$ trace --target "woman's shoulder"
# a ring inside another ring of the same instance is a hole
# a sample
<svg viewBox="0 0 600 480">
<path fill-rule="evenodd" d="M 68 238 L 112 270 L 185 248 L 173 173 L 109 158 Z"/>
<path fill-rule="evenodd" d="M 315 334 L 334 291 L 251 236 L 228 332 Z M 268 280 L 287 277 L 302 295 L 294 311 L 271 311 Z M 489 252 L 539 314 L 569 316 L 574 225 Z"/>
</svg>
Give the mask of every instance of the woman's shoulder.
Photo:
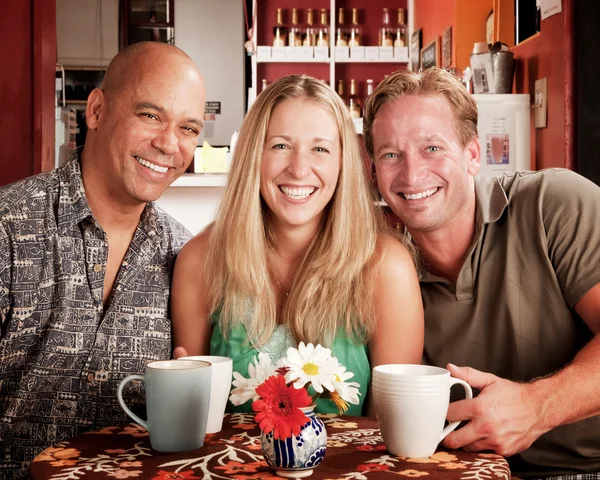
<svg viewBox="0 0 600 480">
<path fill-rule="evenodd" d="M 205 230 L 195 236 L 184 245 L 177 256 L 177 263 L 179 267 L 184 266 L 185 270 L 197 272 L 197 268 L 202 267 L 206 261 L 206 257 L 209 246 L 210 236 L 210 230 Z"/>
<path fill-rule="evenodd" d="M 383 233 L 378 236 L 377 247 L 378 262 L 376 263 L 378 281 L 390 282 L 399 281 L 405 281 L 407 277 L 411 277 L 416 274 L 417 264 L 413 253 L 407 241 L 405 242 L 391 234 Z"/>
<path fill-rule="evenodd" d="M 408 245 L 408 241 L 404 241 L 397 237 L 389 233 L 379 233 L 377 240 L 377 254 L 384 263 L 391 261 L 406 262 L 413 263 L 413 258 L 412 253 Z"/>
</svg>

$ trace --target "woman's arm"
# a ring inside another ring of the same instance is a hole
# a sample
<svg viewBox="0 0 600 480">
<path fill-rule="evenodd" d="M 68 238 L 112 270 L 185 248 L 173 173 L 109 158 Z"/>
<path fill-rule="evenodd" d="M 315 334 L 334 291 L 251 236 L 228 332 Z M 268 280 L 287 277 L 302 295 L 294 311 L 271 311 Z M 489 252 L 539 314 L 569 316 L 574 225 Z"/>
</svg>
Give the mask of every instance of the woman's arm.
<svg viewBox="0 0 600 480">
<path fill-rule="evenodd" d="M 418 364 L 422 362 L 424 336 L 424 317 L 422 301 L 417 273 L 411 256 L 406 247 L 391 237 L 382 237 L 382 261 L 378 267 L 373 298 L 377 322 L 376 329 L 369 342 L 369 355 L 371 369 L 377 365 L 395 363 L 403 363 Z M 368 412 L 370 416 L 374 416 L 374 408 L 369 394 Z"/>
<path fill-rule="evenodd" d="M 184 246 L 176 259 L 171 290 L 171 314 L 172 318 L 174 354 L 175 358 L 187 355 L 208 355 L 210 351 L 210 341 L 212 333 L 212 327 L 209 320 L 210 299 L 208 298 L 207 287 L 204 271 L 208 234 L 204 233 L 195 237 Z"/>
</svg>

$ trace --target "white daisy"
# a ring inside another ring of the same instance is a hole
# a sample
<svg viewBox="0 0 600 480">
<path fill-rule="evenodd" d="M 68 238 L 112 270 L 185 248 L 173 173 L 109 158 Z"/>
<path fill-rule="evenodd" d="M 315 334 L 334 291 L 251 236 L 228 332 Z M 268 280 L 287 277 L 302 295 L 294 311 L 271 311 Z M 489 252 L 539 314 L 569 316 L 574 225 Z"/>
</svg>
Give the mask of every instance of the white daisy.
<svg viewBox="0 0 600 480">
<path fill-rule="evenodd" d="M 254 358 L 254 362 L 249 362 L 248 369 L 249 378 L 245 378 L 239 372 L 233 372 L 234 379 L 232 383 L 235 388 L 231 391 L 230 400 L 232 404 L 237 406 L 245 403 L 251 399 L 254 401 L 260 399 L 256 392 L 256 388 L 268 378 L 276 373 L 276 367 L 272 365 L 268 354 L 261 352 Z"/>
<path fill-rule="evenodd" d="M 358 395 L 360 395 L 358 388 L 360 385 L 356 382 L 346 382 L 355 375 L 351 372 L 346 372 L 346 367 L 338 363 L 337 369 L 335 372 L 335 378 L 333 383 L 336 393 L 346 402 L 357 405 L 359 404 L 359 400 Z"/>
<path fill-rule="evenodd" d="M 294 382 L 294 387 L 298 389 L 310 383 L 317 393 L 322 393 L 324 388 L 330 391 L 334 390 L 333 380 L 335 379 L 335 370 L 338 362 L 331 355 L 331 350 L 320 345 L 315 346 L 310 343 L 306 345 L 301 341 L 297 349 L 291 347 L 288 349 L 286 357 L 281 360 L 281 365 L 290 369 L 285 376 L 286 383 Z"/>
</svg>

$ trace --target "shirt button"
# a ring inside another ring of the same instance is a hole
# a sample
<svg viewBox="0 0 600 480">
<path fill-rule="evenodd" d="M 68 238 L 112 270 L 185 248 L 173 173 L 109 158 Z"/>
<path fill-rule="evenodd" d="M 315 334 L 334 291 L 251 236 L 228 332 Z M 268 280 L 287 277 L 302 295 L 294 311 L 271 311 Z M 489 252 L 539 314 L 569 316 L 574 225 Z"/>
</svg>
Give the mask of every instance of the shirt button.
<svg viewBox="0 0 600 480">
<path fill-rule="evenodd" d="M 93 373 L 89 373 L 87 376 L 88 381 L 91 382 L 95 379 L 93 378 L 95 378 Z"/>
<path fill-rule="evenodd" d="M 95 264 L 93 268 L 94 272 L 99 273 L 102 269 L 102 265 L 98 264 Z"/>
</svg>

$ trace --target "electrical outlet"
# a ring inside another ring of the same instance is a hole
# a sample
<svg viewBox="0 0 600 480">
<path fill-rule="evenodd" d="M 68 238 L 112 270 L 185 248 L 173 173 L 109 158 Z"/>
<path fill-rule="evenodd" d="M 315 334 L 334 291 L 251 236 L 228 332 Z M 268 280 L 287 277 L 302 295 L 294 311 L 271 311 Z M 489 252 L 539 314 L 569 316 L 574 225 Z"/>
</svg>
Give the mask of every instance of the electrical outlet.
<svg viewBox="0 0 600 480">
<path fill-rule="evenodd" d="M 535 128 L 547 128 L 547 78 L 543 78 L 535 81 L 535 90 L 533 110 Z"/>
</svg>

